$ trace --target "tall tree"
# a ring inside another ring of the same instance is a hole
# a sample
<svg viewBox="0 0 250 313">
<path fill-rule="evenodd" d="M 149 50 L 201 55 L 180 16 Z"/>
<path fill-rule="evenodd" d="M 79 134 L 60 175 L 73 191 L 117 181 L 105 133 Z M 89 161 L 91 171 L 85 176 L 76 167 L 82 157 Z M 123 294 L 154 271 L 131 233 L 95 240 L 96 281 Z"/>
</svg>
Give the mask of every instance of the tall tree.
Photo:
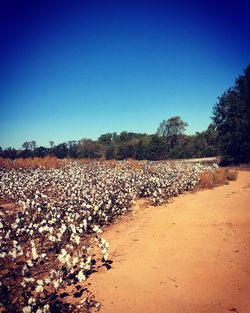
<svg viewBox="0 0 250 313">
<path fill-rule="evenodd" d="M 188 124 L 182 120 L 179 116 L 176 116 L 172 117 L 167 120 L 163 120 L 159 126 L 157 130 L 157 135 L 161 137 L 165 137 L 168 141 L 169 143 L 170 149 L 173 149 L 177 143 L 179 137 L 184 134 L 185 131 Z"/>
<path fill-rule="evenodd" d="M 30 147 L 30 142 L 26 141 L 22 144 L 22 148 L 25 150 L 30 150 L 31 146 Z"/>
<path fill-rule="evenodd" d="M 17 153 L 16 149 L 12 148 L 13 147 L 9 147 L 5 149 L 2 153 L 2 154 L 4 158 L 8 158 L 15 159 L 17 155 Z"/>
<path fill-rule="evenodd" d="M 67 142 L 68 148 L 68 156 L 72 158 L 76 158 L 77 156 L 77 141 L 73 140 Z"/>
<path fill-rule="evenodd" d="M 98 141 L 99 143 L 107 145 L 111 144 L 113 136 L 113 133 L 104 133 L 106 134 L 101 134 L 103 135 L 99 136 Z"/>
<path fill-rule="evenodd" d="M 67 157 L 68 152 L 68 148 L 66 143 L 61 143 L 63 144 L 60 144 L 54 147 L 53 151 L 53 155 L 54 155 L 58 158 L 62 159 L 66 157 Z"/>
<path fill-rule="evenodd" d="M 213 110 L 213 120 L 216 126 L 218 134 L 219 146 L 223 159 L 224 163 L 246 163 L 250 162 L 250 64 L 245 70 L 243 75 L 236 79 L 235 84 L 232 88 L 230 88 L 220 97 Z"/>
<path fill-rule="evenodd" d="M 33 152 L 33 154 L 35 157 L 39 157 L 42 158 L 46 156 L 48 152 L 48 149 L 42 146 L 39 146 L 38 148 L 37 146 Z"/>
<path fill-rule="evenodd" d="M 34 151 L 36 147 L 36 141 L 31 141 L 30 144 L 31 150 Z"/>
</svg>

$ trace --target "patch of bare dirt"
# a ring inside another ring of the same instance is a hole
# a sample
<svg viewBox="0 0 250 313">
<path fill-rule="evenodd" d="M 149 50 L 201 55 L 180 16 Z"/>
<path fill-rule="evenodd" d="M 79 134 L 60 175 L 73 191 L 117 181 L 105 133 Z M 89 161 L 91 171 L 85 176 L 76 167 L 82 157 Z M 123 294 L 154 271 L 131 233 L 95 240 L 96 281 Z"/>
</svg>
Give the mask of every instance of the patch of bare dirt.
<svg viewBox="0 0 250 313">
<path fill-rule="evenodd" d="M 104 232 L 104 238 L 110 242 L 111 259 L 114 261 L 112 269 L 93 274 L 89 279 L 90 289 L 102 304 L 100 313 L 167 313 L 227 313 L 231 312 L 246 313 L 250 312 L 250 176 L 250 172 L 241 171 L 237 180 L 225 186 L 190 194 L 185 194 L 175 199 L 172 203 L 159 207 L 153 207 L 145 204 L 142 199 L 138 201 L 133 212 L 122 220 L 113 225 Z"/>
</svg>

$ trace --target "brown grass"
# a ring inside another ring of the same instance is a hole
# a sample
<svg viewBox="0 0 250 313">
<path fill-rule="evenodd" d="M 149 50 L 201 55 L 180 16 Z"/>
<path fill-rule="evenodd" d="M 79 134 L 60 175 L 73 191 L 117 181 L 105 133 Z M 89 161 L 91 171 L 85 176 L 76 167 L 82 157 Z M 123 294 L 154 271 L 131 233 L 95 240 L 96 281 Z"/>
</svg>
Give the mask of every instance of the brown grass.
<svg viewBox="0 0 250 313">
<path fill-rule="evenodd" d="M 131 159 L 133 158 L 128 158 L 127 161 L 131 169 L 135 171 L 138 170 L 142 169 L 142 163 L 141 163 L 137 160 Z"/>
<path fill-rule="evenodd" d="M 36 158 L 29 158 L 23 159 L 25 158 L 19 158 L 15 160 L 0 158 L 0 167 L 5 168 L 37 168 L 41 167 L 46 168 L 59 168 L 63 166 L 64 162 L 65 161 L 56 158 L 56 157 L 47 156 L 43 158 L 34 157 Z"/>
<path fill-rule="evenodd" d="M 224 185 L 229 183 L 229 181 L 233 181 L 237 180 L 238 173 L 236 170 L 228 168 L 220 168 L 218 169 L 217 169 L 213 172 L 204 172 L 200 174 L 200 180 L 198 184 L 198 188 L 204 188 L 204 189 L 208 188 L 212 188 L 217 186 Z"/>
</svg>

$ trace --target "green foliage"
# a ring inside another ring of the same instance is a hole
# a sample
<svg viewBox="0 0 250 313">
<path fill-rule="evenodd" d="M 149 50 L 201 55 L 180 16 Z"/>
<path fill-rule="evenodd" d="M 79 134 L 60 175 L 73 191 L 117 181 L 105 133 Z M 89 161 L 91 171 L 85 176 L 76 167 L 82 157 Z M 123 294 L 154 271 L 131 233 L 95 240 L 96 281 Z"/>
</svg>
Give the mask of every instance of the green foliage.
<svg viewBox="0 0 250 313">
<path fill-rule="evenodd" d="M 115 136 L 114 133 L 107 133 L 102 135 L 98 138 L 98 142 L 105 145 L 110 145 L 112 141 L 114 136 Z"/>
<path fill-rule="evenodd" d="M 38 157 L 42 158 L 46 156 L 47 154 L 47 148 L 41 146 L 36 148 L 35 149 L 33 155 L 34 157 Z"/>
<path fill-rule="evenodd" d="M 119 134 L 111 133 L 104 134 L 99 137 L 97 141 L 85 138 L 78 141 L 70 141 L 56 145 L 50 140 L 50 148 L 32 146 L 30 141 L 23 144 L 23 150 L 16 151 L 15 149 L 9 148 L 4 150 L 0 150 L 0 156 L 13 159 L 21 157 L 23 158 L 36 157 L 45 157 L 46 155 L 55 156 L 60 159 L 68 157 L 73 158 L 88 158 L 93 159 L 97 158 L 116 159 L 123 160 L 121 159 L 133 158 L 139 160 L 152 160 L 175 159 L 214 156 L 218 155 L 217 142 L 217 133 L 214 125 L 210 125 L 206 131 L 191 136 L 183 135 L 180 130 L 174 138 L 175 133 L 167 136 L 150 135 L 123 131 Z"/>
<path fill-rule="evenodd" d="M 60 144 L 54 147 L 52 151 L 52 154 L 57 157 L 57 158 L 62 159 L 66 157 L 68 152 L 67 144 L 65 143 L 61 143 L 63 144 Z"/>
<path fill-rule="evenodd" d="M 172 117 L 167 120 L 163 120 L 160 125 L 157 131 L 157 135 L 159 136 L 168 137 L 176 136 L 180 135 L 184 133 L 188 124 L 182 120 L 179 116 L 174 116 L 176 117 Z"/>
<path fill-rule="evenodd" d="M 227 90 L 219 99 L 213 110 L 213 119 L 218 132 L 219 146 L 223 159 L 224 164 L 232 163 L 236 164 L 243 163 L 250 163 L 250 64 L 245 70 L 243 75 L 236 79 L 235 86 Z"/>
<path fill-rule="evenodd" d="M 17 157 L 17 153 L 16 149 L 9 147 L 6 149 L 1 151 L 1 155 L 0 156 L 1 156 L 5 158 L 15 159 Z"/>
<path fill-rule="evenodd" d="M 93 159 L 102 157 L 104 153 L 102 146 L 96 141 L 94 141 L 90 139 L 83 139 L 79 141 L 77 147 L 77 157 L 80 158 L 88 158 Z"/>
<path fill-rule="evenodd" d="M 160 125 L 157 131 L 157 135 L 161 137 L 165 137 L 168 141 L 168 142 L 170 149 L 174 149 L 177 144 L 179 139 L 184 133 L 188 124 L 182 120 L 179 116 L 174 116 L 176 117 L 172 117 L 167 120 L 163 120 Z"/>
</svg>

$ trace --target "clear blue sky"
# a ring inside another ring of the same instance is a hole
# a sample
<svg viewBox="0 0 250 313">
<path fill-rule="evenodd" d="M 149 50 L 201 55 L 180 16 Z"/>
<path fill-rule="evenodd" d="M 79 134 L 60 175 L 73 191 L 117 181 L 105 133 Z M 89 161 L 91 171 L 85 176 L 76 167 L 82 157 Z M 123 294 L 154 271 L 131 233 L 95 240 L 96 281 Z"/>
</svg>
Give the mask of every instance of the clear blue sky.
<svg viewBox="0 0 250 313">
<path fill-rule="evenodd" d="M 218 98 L 226 89 L 234 84 L 234 80 L 250 62 L 250 38 L 249 5 L 242 1 L 207 3 L 187 1 L 110 1 L 100 0 L 78 1 L 7 0 L 0 2 L 0 106 L 0 146 L 20 148 L 24 141 L 36 140 L 38 145 L 48 146 L 49 140 L 54 140 L 56 144 L 70 140 L 78 140 L 84 137 L 95 139 L 100 135 L 107 132 L 119 132 L 124 130 L 138 132 L 155 133 L 160 121 L 179 114 L 189 125 L 187 133 L 191 134 L 206 129 L 211 120 L 212 109 Z"/>
</svg>

